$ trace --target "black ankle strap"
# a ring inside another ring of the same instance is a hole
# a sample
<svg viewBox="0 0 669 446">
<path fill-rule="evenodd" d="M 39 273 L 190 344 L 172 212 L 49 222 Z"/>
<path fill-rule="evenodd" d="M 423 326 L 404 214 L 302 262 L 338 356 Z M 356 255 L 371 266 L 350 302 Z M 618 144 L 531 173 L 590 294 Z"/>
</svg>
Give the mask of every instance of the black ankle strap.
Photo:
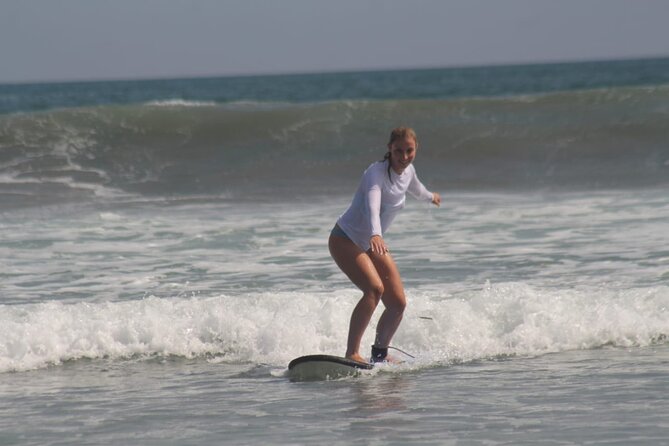
<svg viewBox="0 0 669 446">
<path fill-rule="evenodd" d="M 372 345 L 371 349 L 372 351 L 371 355 L 372 361 L 383 361 L 386 357 L 388 352 L 388 348 L 386 347 L 379 347 Z"/>
</svg>

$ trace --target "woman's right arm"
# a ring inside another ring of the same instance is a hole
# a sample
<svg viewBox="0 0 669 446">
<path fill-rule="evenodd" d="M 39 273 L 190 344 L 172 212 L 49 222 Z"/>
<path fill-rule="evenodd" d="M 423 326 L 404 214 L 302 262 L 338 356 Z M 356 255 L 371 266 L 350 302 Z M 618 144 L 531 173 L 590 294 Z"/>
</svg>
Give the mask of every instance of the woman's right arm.
<svg viewBox="0 0 669 446">
<path fill-rule="evenodd" d="M 370 248 L 373 253 L 378 253 L 382 255 L 389 251 L 385 243 L 382 236 L 381 215 L 381 201 L 383 178 L 378 178 L 377 175 L 370 175 L 367 184 L 366 201 L 371 230 L 370 243 Z"/>
</svg>

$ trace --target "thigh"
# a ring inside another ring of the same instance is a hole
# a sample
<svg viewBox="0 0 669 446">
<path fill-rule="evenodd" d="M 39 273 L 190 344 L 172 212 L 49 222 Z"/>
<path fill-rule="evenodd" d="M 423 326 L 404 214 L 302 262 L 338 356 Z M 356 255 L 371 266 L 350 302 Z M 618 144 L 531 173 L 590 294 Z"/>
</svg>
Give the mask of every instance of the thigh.
<svg viewBox="0 0 669 446">
<path fill-rule="evenodd" d="M 383 285 L 383 281 L 379 275 L 374 264 L 367 253 L 350 240 L 342 237 L 331 236 L 329 240 L 329 249 L 332 256 L 338 266 L 356 286 L 364 292 L 374 289 L 382 289 Z"/>
</svg>

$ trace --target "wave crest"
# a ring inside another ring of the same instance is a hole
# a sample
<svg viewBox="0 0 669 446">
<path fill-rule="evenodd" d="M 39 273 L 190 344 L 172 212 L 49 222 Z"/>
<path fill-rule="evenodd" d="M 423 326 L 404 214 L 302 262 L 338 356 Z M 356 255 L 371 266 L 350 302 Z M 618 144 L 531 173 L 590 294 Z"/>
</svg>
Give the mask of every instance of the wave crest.
<svg viewBox="0 0 669 446">
<path fill-rule="evenodd" d="M 345 341 L 348 318 L 358 294 L 338 292 L 321 295 L 285 292 L 281 293 L 182 299 L 160 299 L 152 297 L 139 301 L 65 304 L 56 302 L 27 305 L 0 306 L 0 371 L 23 371 L 83 358 L 121 360 L 133 357 L 216 357 L 218 361 L 263 363 L 283 367 L 295 356 L 313 353 L 341 354 Z M 395 339 L 395 344 L 417 355 L 419 367 L 512 355 L 533 355 L 606 346 L 643 346 L 665 342 L 669 329 L 669 288 L 663 286 L 616 291 L 604 289 L 543 289 L 520 283 L 486 284 L 483 289 L 450 296 L 434 292 L 419 296 L 409 296 L 409 309 Z M 363 344 L 371 344 L 375 323 L 366 332 Z"/>
</svg>

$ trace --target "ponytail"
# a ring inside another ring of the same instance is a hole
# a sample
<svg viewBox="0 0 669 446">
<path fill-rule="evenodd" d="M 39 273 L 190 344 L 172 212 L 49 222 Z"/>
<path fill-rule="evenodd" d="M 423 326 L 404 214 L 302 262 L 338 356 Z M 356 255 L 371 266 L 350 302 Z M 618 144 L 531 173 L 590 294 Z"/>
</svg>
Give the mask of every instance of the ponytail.
<svg viewBox="0 0 669 446">
<path fill-rule="evenodd" d="M 387 171 L 390 182 L 393 183 L 391 175 L 391 160 L 390 162 L 391 153 L 389 150 L 384 156 L 382 162 L 386 162 L 386 160 L 388 165 L 387 167 Z"/>
</svg>

